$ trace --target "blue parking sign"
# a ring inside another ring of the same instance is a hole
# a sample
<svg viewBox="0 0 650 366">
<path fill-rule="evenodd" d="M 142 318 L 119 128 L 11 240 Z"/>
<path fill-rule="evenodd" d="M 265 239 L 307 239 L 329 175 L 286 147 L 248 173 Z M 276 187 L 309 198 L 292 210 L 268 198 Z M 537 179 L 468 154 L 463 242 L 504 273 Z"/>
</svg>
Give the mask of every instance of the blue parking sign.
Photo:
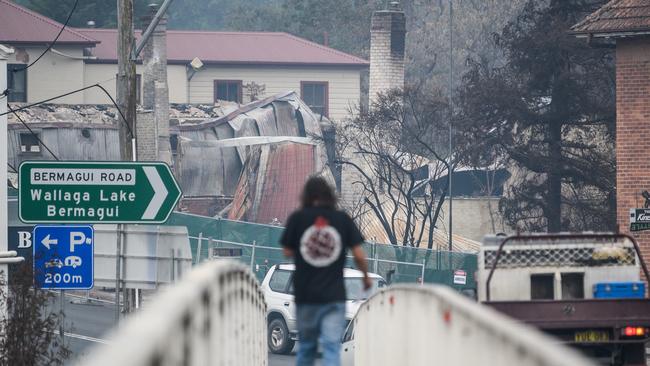
<svg viewBox="0 0 650 366">
<path fill-rule="evenodd" d="M 94 278 L 93 263 L 94 231 L 91 225 L 39 225 L 34 228 L 33 236 L 34 270 L 35 284 L 37 288 L 66 290 L 81 289 L 89 289 L 93 287 Z"/>
</svg>

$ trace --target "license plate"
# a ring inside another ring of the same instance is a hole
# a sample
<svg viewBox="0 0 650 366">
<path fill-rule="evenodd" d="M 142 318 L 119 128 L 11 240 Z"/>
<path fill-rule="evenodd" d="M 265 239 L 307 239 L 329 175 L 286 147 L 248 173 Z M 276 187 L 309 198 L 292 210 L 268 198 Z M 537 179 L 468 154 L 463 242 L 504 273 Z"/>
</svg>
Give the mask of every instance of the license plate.
<svg viewBox="0 0 650 366">
<path fill-rule="evenodd" d="M 575 342 L 588 343 L 609 341 L 609 333 L 605 331 L 597 331 L 591 330 L 588 331 L 575 332 L 574 337 Z"/>
</svg>

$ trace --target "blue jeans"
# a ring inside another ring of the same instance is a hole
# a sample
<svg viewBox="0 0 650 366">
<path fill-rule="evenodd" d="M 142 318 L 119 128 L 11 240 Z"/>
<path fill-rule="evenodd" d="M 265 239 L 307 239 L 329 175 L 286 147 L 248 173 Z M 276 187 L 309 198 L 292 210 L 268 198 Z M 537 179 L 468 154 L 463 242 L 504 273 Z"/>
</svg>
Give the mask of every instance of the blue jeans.
<svg viewBox="0 0 650 366">
<path fill-rule="evenodd" d="M 323 353 L 323 366 L 340 366 L 340 361 L 341 339 L 344 331 L 345 321 L 345 302 L 333 302 L 335 303 L 317 304 L 297 304 L 297 324 L 299 340 L 297 356 L 297 366 L 313 366 L 316 358 L 319 339 Z"/>
</svg>

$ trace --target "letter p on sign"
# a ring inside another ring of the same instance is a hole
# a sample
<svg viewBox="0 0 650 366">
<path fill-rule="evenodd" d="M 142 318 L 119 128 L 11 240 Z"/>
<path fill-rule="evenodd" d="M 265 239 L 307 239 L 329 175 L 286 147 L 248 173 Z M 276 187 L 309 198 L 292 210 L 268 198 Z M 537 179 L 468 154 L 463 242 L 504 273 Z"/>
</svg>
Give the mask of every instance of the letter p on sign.
<svg viewBox="0 0 650 366">
<path fill-rule="evenodd" d="M 82 232 L 76 232 L 72 231 L 74 232 L 70 232 L 70 252 L 73 253 L 76 245 L 90 244 L 91 243 L 91 239 L 90 238 L 86 238 L 85 234 Z"/>
</svg>

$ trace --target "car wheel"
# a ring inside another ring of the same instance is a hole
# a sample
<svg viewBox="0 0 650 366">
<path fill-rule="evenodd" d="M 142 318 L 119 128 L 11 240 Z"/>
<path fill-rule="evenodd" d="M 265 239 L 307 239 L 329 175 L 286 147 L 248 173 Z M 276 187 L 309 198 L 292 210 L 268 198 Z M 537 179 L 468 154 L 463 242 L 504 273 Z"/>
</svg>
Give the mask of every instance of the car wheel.
<svg viewBox="0 0 650 366">
<path fill-rule="evenodd" d="M 288 329 L 284 320 L 278 318 L 273 320 L 269 322 L 268 327 L 268 346 L 272 353 L 279 354 L 286 354 L 290 353 L 294 346 L 294 341 L 290 339 L 290 335 Z"/>
</svg>

